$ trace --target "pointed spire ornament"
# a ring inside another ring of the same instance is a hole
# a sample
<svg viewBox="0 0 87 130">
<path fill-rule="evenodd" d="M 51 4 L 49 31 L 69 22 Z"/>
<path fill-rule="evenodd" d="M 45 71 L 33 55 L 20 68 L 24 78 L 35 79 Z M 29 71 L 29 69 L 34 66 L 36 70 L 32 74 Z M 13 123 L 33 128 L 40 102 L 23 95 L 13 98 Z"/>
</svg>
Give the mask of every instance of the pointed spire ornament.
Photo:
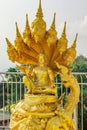
<svg viewBox="0 0 87 130">
<path fill-rule="evenodd" d="M 66 21 L 64 24 L 64 28 L 62 33 L 62 37 L 65 38 L 66 38 Z"/>
<path fill-rule="evenodd" d="M 22 50 L 23 48 L 23 40 L 18 28 L 17 21 L 16 23 L 16 37 L 14 41 L 15 48 L 18 50 Z"/>
<path fill-rule="evenodd" d="M 76 43 L 78 35 L 77 33 L 74 40 L 74 41 L 71 47 L 74 48 L 76 48 Z"/>
<path fill-rule="evenodd" d="M 54 13 L 54 15 L 52 23 L 48 31 L 48 34 L 53 33 L 51 32 L 55 33 L 56 36 L 57 34 L 57 32 L 55 28 L 55 21 L 56 13 Z"/>
<path fill-rule="evenodd" d="M 21 37 L 21 35 L 18 28 L 17 22 L 15 23 L 16 25 L 16 38 Z"/>
<path fill-rule="evenodd" d="M 52 23 L 47 33 L 47 42 L 49 47 L 52 45 L 56 46 L 54 45 L 56 45 L 57 37 L 57 32 L 55 28 L 55 19 L 56 13 L 54 13 L 54 15 Z"/>
<path fill-rule="evenodd" d="M 39 0 L 39 5 L 36 15 L 37 18 L 42 18 L 43 16 L 43 14 L 41 4 L 41 0 Z"/>
<path fill-rule="evenodd" d="M 6 38 L 6 41 L 9 48 L 13 46 L 12 45 L 10 41 L 9 42 L 8 38 Z"/>
<path fill-rule="evenodd" d="M 59 40 L 58 41 L 58 45 L 57 46 L 60 54 L 62 55 L 64 51 L 65 52 L 66 51 L 68 43 L 68 41 L 66 37 L 66 22 L 64 22 L 64 26 L 62 34 Z M 62 48 L 62 49 L 61 50 L 61 48 Z"/>
<path fill-rule="evenodd" d="M 54 15 L 51 27 L 50 28 L 50 29 L 55 30 L 55 21 L 56 13 L 54 13 Z"/>
<path fill-rule="evenodd" d="M 28 20 L 28 14 L 26 14 L 26 22 L 25 29 L 23 33 L 23 38 L 26 39 L 24 38 L 28 36 L 29 38 L 29 36 L 31 33 L 31 32 Z"/>
<path fill-rule="evenodd" d="M 25 30 L 29 30 L 30 32 L 30 28 L 28 20 L 28 14 L 26 14 L 26 25 Z"/>
<path fill-rule="evenodd" d="M 13 62 L 17 61 L 16 60 L 17 57 L 18 59 L 18 54 L 15 48 L 8 39 L 9 38 L 6 38 L 7 46 L 8 44 L 7 50 L 8 56 L 9 54 L 9 59 Z"/>
</svg>

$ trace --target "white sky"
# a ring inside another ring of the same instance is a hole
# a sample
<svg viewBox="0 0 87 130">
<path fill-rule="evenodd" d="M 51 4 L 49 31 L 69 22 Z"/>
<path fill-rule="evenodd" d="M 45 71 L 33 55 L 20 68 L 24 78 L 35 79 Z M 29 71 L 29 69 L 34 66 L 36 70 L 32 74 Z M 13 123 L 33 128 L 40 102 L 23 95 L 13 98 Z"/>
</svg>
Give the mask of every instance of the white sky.
<svg viewBox="0 0 87 130">
<path fill-rule="evenodd" d="M 42 0 L 42 6 L 44 17 L 45 22 L 46 20 L 47 25 L 47 29 L 48 29 L 52 22 L 54 12 L 56 12 L 56 28 L 58 33 L 58 37 L 60 37 L 63 28 L 63 24 L 66 20 L 67 24 L 67 37 L 69 44 L 68 43 L 69 47 L 72 43 L 76 33 L 78 33 L 77 48 L 77 55 L 83 55 L 87 57 L 87 0 Z M 28 13 L 28 15 L 30 26 L 35 17 L 35 16 L 38 6 L 38 0 L 0 0 L 0 72 L 7 70 L 7 68 L 15 66 L 11 61 L 9 61 L 7 53 L 7 45 L 5 40 L 6 36 L 12 42 L 14 41 L 15 37 L 15 22 L 19 23 L 18 24 L 19 29 L 21 33 L 24 31 L 25 23 L 26 13 Z"/>
</svg>

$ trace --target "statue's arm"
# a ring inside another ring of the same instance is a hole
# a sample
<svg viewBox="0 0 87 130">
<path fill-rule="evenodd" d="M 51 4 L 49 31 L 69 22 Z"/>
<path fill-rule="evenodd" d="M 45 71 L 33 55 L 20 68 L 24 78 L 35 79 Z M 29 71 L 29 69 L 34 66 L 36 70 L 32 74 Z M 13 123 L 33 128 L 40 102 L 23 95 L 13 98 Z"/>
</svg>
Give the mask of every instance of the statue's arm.
<svg viewBox="0 0 87 130">
<path fill-rule="evenodd" d="M 37 76 L 36 75 L 35 71 L 36 72 L 34 67 L 30 73 L 30 78 L 35 79 L 33 78 Z"/>
<path fill-rule="evenodd" d="M 48 73 L 51 85 L 51 87 L 54 87 L 55 86 L 54 79 L 54 75 L 52 70 L 48 68 Z"/>
</svg>

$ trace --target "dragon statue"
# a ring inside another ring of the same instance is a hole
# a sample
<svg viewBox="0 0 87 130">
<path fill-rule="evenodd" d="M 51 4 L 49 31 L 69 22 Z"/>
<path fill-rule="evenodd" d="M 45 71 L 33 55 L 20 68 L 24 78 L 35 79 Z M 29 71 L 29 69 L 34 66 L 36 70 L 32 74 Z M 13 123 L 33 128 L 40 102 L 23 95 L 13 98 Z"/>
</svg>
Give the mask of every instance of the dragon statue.
<svg viewBox="0 0 87 130">
<path fill-rule="evenodd" d="M 80 90 L 79 86 L 77 81 L 71 72 L 69 66 L 72 64 L 76 57 L 76 47 L 77 33 L 75 39 L 72 44 L 71 47 L 68 47 L 68 41 L 66 37 L 66 21 L 64 24 L 64 28 L 60 38 L 57 37 L 57 33 L 55 25 L 55 13 L 54 15 L 52 23 L 49 29 L 47 31 L 46 28 L 46 24 L 44 20 L 43 19 L 43 14 L 41 5 L 41 1 L 39 1 L 39 6 L 37 11 L 35 20 L 32 23 L 31 27 L 30 27 L 28 19 L 28 15 L 26 15 L 26 22 L 25 29 L 22 36 L 21 34 L 16 23 L 16 37 L 13 45 L 6 37 L 7 47 L 7 51 L 9 58 L 12 62 L 20 63 L 20 67 L 18 64 L 17 68 L 26 75 L 24 76 L 23 77 L 23 81 L 27 89 L 27 91 L 24 96 L 24 99 L 20 101 L 16 104 L 11 105 L 11 110 L 10 129 L 13 130 L 73 130 L 75 129 L 73 120 L 72 115 L 77 104 L 79 100 Z M 54 79 L 58 73 L 60 74 L 62 83 L 63 83 L 65 88 L 69 88 L 70 90 L 69 94 L 67 96 L 66 102 L 64 106 L 62 104 L 64 96 L 64 94 L 62 94 L 59 98 L 56 96 L 58 91 L 55 85 Z"/>
</svg>

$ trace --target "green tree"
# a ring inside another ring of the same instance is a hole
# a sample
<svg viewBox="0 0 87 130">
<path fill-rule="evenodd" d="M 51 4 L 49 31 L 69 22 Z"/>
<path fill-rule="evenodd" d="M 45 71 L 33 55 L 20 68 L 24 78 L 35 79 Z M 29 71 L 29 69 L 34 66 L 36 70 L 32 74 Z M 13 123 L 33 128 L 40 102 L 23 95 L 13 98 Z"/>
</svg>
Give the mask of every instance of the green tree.
<svg viewBox="0 0 87 130">
<path fill-rule="evenodd" d="M 82 55 L 79 56 L 78 55 L 74 62 L 75 63 L 81 63 L 87 61 L 87 58 Z"/>
</svg>

